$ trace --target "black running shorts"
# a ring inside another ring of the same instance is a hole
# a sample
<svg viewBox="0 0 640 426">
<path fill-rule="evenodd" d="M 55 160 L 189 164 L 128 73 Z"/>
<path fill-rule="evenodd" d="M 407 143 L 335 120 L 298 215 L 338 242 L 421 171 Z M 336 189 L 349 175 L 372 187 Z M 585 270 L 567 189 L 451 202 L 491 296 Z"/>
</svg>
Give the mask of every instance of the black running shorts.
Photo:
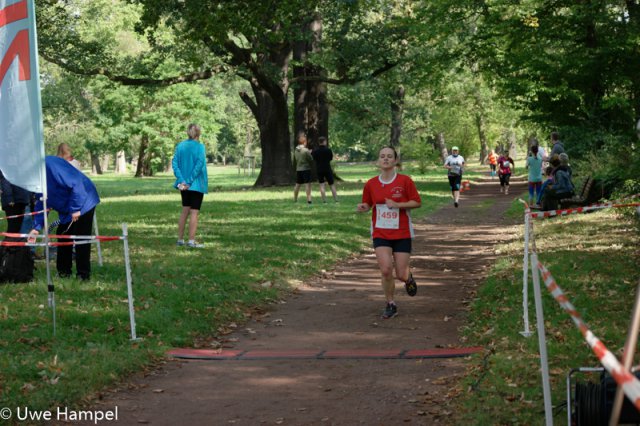
<svg viewBox="0 0 640 426">
<path fill-rule="evenodd" d="M 204 194 L 200 192 L 196 191 L 187 190 L 185 191 L 181 191 L 182 205 L 184 207 L 189 207 L 194 210 L 200 210 L 203 200 Z"/>
<path fill-rule="evenodd" d="M 398 252 L 411 253 L 412 249 L 412 239 L 410 238 L 391 240 L 380 238 L 373 238 L 373 244 L 374 248 L 381 247 L 388 247 L 392 248 L 392 252 Z"/>
</svg>

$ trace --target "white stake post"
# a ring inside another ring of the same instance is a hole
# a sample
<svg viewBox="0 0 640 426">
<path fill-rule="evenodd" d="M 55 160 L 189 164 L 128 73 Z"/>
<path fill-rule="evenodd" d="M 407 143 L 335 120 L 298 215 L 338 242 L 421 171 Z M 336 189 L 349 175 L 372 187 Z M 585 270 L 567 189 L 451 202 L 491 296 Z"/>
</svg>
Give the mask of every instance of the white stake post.
<svg viewBox="0 0 640 426">
<path fill-rule="evenodd" d="M 530 220 L 531 220 L 529 207 L 525 201 L 521 199 L 519 201 L 525 205 L 524 230 L 524 247 L 523 270 L 523 318 L 524 330 L 519 333 L 525 337 L 529 337 L 533 334 L 530 330 L 528 310 L 528 281 L 529 259 L 529 248 Z M 536 268 L 533 264 L 532 268 Z"/>
<path fill-rule="evenodd" d="M 97 247 L 98 261 L 99 266 L 103 266 L 103 260 L 101 248 L 101 243 L 99 239 L 98 239 L 96 245 L 97 243 Z M 94 210 L 93 221 L 94 235 L 100 236 L 99 232 L 96 212 Z"/>
<path fill-rule="evenodd" d="M 537 255 L 534 251 L 531 255 L 531 260 L 533 280 L 533 285 L 536 311 L 537 329 L 541 368 L 545 414 L 545 426 L 553 426 L 553 418 L 550 383 L 548 363 L 546 339 L 544 323 L 544 318 L 541 291 L 539 271 L 537 267 L 538 261 Z"/>
<path fill-rule="evenodd" d="M 636 288 L 636 296 L 630 325 L 624 349 L 623 360 L 623 365 L 625 370 L 630 371 L 632 366 L 638 337 L 638 333 L 640 329 L 640 283 Z M 621 386 L 617 386 L 613 406 L 609 423 L 610 426 L 614 426 L 618 425 L 621 411 L 625 396 Z"/>
<path fill-rule="evenodd" d="M 131 334 L 131 341 L 139 340 L 136 335 L 135 312 L 133 302 L 132 279 L 131 274 L 130 261 L 128 241 L 128 236 L 127 223 L 122 223 L 124 249 L 125 265 L 126 277 L 127 281 L 128 299 L 130 320 Z"/>
</svg>

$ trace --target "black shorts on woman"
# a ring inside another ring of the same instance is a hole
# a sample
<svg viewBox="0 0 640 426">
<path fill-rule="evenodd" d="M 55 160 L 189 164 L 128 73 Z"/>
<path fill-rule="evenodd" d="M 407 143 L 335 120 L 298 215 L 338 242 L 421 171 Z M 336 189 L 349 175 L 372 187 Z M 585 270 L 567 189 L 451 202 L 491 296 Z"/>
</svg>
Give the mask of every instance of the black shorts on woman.
<svg viewBox="0 0 640 426">
<path fill-rule="evenodd" d="M 187 190 L 185 191 L 181 191 L 182 207 L 189 207 L 194 210 L 200 210 L 202 205 L 203 199 L 204 194 L 200 192 L 196 191 Z"/>
<path fill-rule="evenodd" d="M 390 247 L 393 253 L 397 252 L 412 253 L 412 238 L 396 239 L 392 240 L 380 238 L 373 238 L 373 243 L 374 249 L 380 247 Z"/>
</svg>

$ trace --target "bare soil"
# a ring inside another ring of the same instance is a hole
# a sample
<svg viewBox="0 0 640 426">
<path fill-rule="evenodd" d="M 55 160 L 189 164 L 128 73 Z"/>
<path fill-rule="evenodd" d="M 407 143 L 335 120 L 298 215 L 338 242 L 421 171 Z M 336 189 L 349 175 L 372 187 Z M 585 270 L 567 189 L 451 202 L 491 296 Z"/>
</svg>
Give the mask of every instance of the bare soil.
<svg viewBox="0 0 640 426">
<path fill-rule="evenodd" d="M 256 316 L 226 336 L 225 348 L 249 350 L 362 350 L 456 348 L 466 346 L 460 339 L 459 328 L 464 325 L 468 306 L 495 260 L 494 245 L 510 236 L 503 227 L 508 224 L 503 215 L 514 198 L 524 192 L 526 183 L 513 181 L 510 195 L 501 194 L 497 180 L 474 184 L 462 195 L 459 209 L 450 204 L 415 224 L 417 234 L 412 257 L 412 270 L 419 287 L 416 297 L 409 297 L 400 284 L 395 291 L 400 315 L 387 321 L 379 318 L 385 303 L 373 251 L 343 263 L 299 287 L 291 297 Z M 191 425 L 341 425 L 451 424 L 448 402 L 469 358 L 391 359 L 355 359 L 210 360 L 169 360 L 163 368 L 144 377 L 133 378 L 127 388 L 106 396 L 95 409 L 109 410 L 118 406 L 118 424 Z"/>
</svg>

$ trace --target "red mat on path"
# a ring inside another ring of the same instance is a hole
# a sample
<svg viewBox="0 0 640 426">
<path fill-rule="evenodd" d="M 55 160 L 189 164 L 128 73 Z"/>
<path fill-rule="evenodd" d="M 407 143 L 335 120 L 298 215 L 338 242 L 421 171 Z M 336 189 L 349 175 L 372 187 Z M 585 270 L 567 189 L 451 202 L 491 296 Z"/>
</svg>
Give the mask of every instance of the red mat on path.
<svg viewBox="0 0 640 426">
<path fill-rule="evenodd" d="M 174 357 L 184 359 L 221 360 L 257 360 L 280 359 L 406 359 L 429 358 L 448 358 L 468 356 L 482 351 L 483 347 L 468 347 L 466 348 L 445 348 L 401 350 L 354 349 L 336 350 L 253 350 L 248 351 L 238 350 L 220 350 L 180 348 L 169 350 L 167 354 Z"/>
</svg>

